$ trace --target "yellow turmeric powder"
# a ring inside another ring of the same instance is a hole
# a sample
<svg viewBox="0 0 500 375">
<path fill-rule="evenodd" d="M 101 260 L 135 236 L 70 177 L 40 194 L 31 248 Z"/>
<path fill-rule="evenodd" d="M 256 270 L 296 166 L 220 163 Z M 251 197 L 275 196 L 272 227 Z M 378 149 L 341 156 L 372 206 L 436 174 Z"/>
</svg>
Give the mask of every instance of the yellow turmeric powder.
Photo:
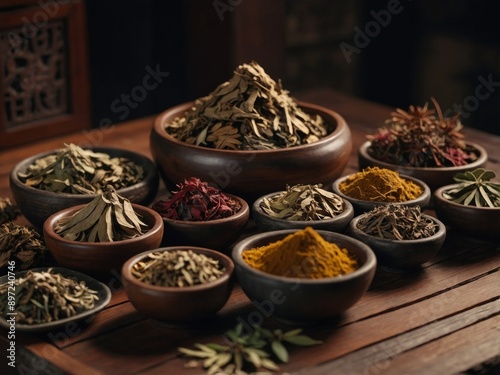
<svg viewBox="0 0 500 375">
<path fill-rule="evenodd" d="M 339 190 L 346 195 L 353 198 L 368 201 L 397 202 L 402 202 L 416 199 L 423 194 L 423 189 L 415 183 L 407 179 L 400 177 L 397 171 L 393 171 L 385 168 L 373 167 L 369 167 L 354 174 L 343 181 L 339 185 Z"/>
<path fill-rule="evenodd" d="M 352 272 L 358 268 L 357 261 L 348 253 L 347 249 L 341 249 L 338 245 L 326 241 L 320 234 L 310 227 L 306 227 L 305 229 L 294 232 L 283 239 L 272 243 L 268 245 L 243 251 L 242 256 L 243 260 L 252 267 L 267 273 L 280 276 L 314 279 L 319 279 L 329 277 L 334 277 L 347 274 Z"/>
</svg>

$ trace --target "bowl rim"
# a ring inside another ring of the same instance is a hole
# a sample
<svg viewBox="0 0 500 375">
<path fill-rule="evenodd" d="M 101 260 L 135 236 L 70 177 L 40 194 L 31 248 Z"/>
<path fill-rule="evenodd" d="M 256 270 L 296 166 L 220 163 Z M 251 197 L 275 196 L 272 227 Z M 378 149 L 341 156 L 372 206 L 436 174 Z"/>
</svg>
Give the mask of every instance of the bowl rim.
<svg viewBox="0 0 500 375">
<path fill-rule="evenodd" d="M 343 211 L 339 214 L 332 218 L 328 218 L 319 220 L 310 220 L 306 221 L 300 220 L 290 220 L 278 218 L 274 218 L 269 215 L 263 211 L 260 205 L 263 199 L 270 197 L 276 196 L 283 192 L 283 190 L 266 194 L 259 197 L 253 202 L 252 207 L 253 212 L 265 217 L 269 220 L 276 222 L 285 224 L 287 223 L 293 225 L 312 225 L 320 223 L 335 223 L 342 220 L 346 220 L 354 214 L 354 209 L 351 203 L 346 199 L 342 197 L 335 192 L 332 192 L 339 196 L 343 203 L 344 207 Z"/>
<path fill-rule="evenodd" d="M 231 198 L 238 200 L 241 204 L 240 210 L 233 214 L 227 217 L 219 219 L 208 220 L 202 221 L 194 221 L 174 219 L 164 217 L 159 214 L 162 218 L 165 223 L 172 224 L 192 225 L 197 226 L 208 226 L 226 223 L 243 218 L 246 216 L 248 217 L 250 213 L 249 205 L 246 200 L 240 197 L 233 194 L 223 192 L 223 194 Z"/>
<path fill-rule="evenodd" d="M 339 187 L 340 183 L 350 177 L 354 175 L 359 172 L 351 173 L 347 175 L 342 176 L 336 179 L 331 185 L 334 192 L 340 196 L 344 199 L 348 200 L 352 203 L 364 204 L 385 205 L 391 204 L 402 205 L 417 205 L 426 201 L 430 200 L 431 196 L 431 190 L 429 186 L 423 180 L 395 171 L 398 173 L 399 177 L 413 182 L 423 188 L 423 191 L 421 195 L 414 199 L 405 201 L 377 201 L 363 200 L 351 197 L 342 192 Z"/>
<path fill-rule="evenodd" d="M 381 161 L 373 157 L 368 153 L 368 149 L 372 142 L 368 140 L 361 145 L 358 150 L 358 155 L 362 155 L 363 159 L 375 161 L 378 165 L 383 166 L 389 169 L 396 169 L 412 171 L 417 171 L 428 172 L 432 171 L 435 172 L 450 171 L 450 172 L 454 171 L 459 172 L 465 169 L 472 169 L 481 165 L 487 161 L 488 157 L 486 149 L 480 145 L 474 142 L 470 142 L 464 141 L 465 144 L 472 147 L 479 152 L 478 159 L 472 162 L 465 165 L 460 166 L 442 167 L 419 167 L 407 166 L 396 164 L 392 164 L 387 162 Z"/>
<path fill-rule="evenodd" d="M 86 242 L 69 240 L 55 233 L 54 229 L 54 225 L 59 219 L 77 211 L 86 206 L 88 204 L 83 204 L 66 208 L 55 213 L 46 219 L 43 225 L 43 233 L 44 237 L 48 237 L 60 244 L 76 246 L 82 250 L 90 246 L 103 248 L 102 251 L 106 251 L 106 249 L 117 247 L 120 247 L 143 241 L 144 238 L 153 236 L 158 233 L 163 229 L 163 221 L 157 212 L 148 207 L 133 203 L 132 204 L 134 210 L 139 214 L 144 216 L 147 215 L 154 219 L 154 223 L 153 226 L 140 236 L 128 239 L 110 242 Z"/>
<path fill-rule="evenodd" d="M 363 232 L 356 226 L 359 221 L 366 214 L 362 214 L 357 216 L 352 219 L 348 226 L 348 230 L 354 235 L 359 236 L 363 238 L 368 240 L 377 242 L 381 244 L 393 244 L 416 245 L 431 242 L 440 238 L 446 235 L 446 227 L 442 221 L 430 215 L 426 214 L 421 214 L 422 217 L 431 219 L 435 223 L 438 225 L 438 230 L 432 236 L 419 239 L 407 240 L 396 240 L 377 237 Z"/>
<path fill-rule="evenodd" d="M 444 202 L 444 204 L 460 209 L 467 210 L 474 210 L 479 211 L 492 212 L 496 210 L 500 210 L 500 207 L 480 207 L 469 205 L 465 205 L 458 203 L 452 201 L 445 198 L 442 194 L 445 191 L 451 188 L 458 184 L 449 184 L 439 187 L 441 188 L 436 189 L 433 195 L 436 201 Z"/>
<path fill-rule="evenodd" d="M 54 150 L 45 151 L 24 159 L 17 163 L 12 169 L 10 173 L 10 179 L 11 183 L 28 192 L 34 191 L 38 192 L 36 194 L 49 199 L 52 197 L 67 198 L 77 199 L 81 197 L 86 198 L 90 197 L 94 198 L 100 194 L 81 194 L 61 193 L 53 192 L 28 186 L 19 179 L 18 175 L 22 166 L 26 164 L 28 166 L 32 164 L 38 159 L 51 155 L 56 154 L 58 149 L 52 149 Z M 145 173 L 144 179 L 132 185 L 116 190 L 120 194 L 125 194 L 135 189 L 139 186 L 147 186 L 151 188 L 153 187 L 148 185 L 158 177 L 158 172 L 155 164 L 148 156 L 132 150 L 117 147 L 100 146 L 86 147 L 83 149 L 97 152 L 106 153 L 106 150 L 127 155 L 133 155 L 138 159 L 144 160 L 143 165 L 148 168 L 144 168 Z"/>
<path fill-rule="evenodd" d="M 261 271 L 252 267 L 243 260 L 241 253 L 249 248 L 244 248 L 246 244 L 260 237 L 267 238 L 265 237 L 280 236 L 280 239 L 299 230 L 300 229 L 284 229 L 258 233 L 241 240 L 233 246 L 232 253 L 232 258 L 235 264 L 241 267 L 246 271 L 252 273 L 257 276 L 263 277 L 280 282 L 299 282 L 306 285 L 325 284 L 337 284 L 357 278 L 369 273 L 376 268 L 377 262 L 376 255 L 370 247 L 358 239 L 342 234 L 335 232 L 323 230 L 315 230 L 322 235 L 326 234 L 341 238 L 345 241 L 354 243 L 362 252 L 366 254 L 366 261 L 358 268 L 349 274 L 338 276 L 315 279 L 281 276 L 275 275 Z"/>
<path fill-rule="evenodd" d="M 185 112 L 195 105 L 195 101 L 190 101 L 179 104 L 164 111 L 157 115 L 154 120 L 152 131 L 166 140 L 179 146 L 194 150 L 224 154 L 229 155 L 244 155 L 247 159 L 249 155 L 266 155 L 280 153 L 288 153 L 297 150 L 306 150 L 315 146 L 322 145 L 329 142 L 333 139 L 338 137 L 345 131 L 350 131 L 347 123 L 344 117 L 337 112 L 326 107 L 303 101 L 296 101 L 299 107 L 309 114 L 308 110 L 324 113 L 335 120 L 336 125 L 332 132 L 317 141 L 308 144 L 304 144 L 286 148 L 281 148 L 270 150 L 234 150 L 218 149 L 194 145 L 181 141 L 167 133 L 164 126 L 166 117 L 179 112 L 180 115 L 174 117 L 184 117 Z"/>
<path fill-rule="evenodd" d="M 133 256 L 124 262 L 121 272 L 122 278 L 127 282 L 139 288 L 157 292 L 170 293 L 188 293 L 211 289 L 220 286 L 229 282 L 234 271 L 235 267 L 233 260 L 225 254 L 215 250 L 207 248 L 195 246 L 169 246 L 145 251 Z M 153 285 L 137 280 L 130 271 L 134 264 L 143 259 L 149 254 L 155 252 L 174 251 L 177 250 L 191 250 L 208 256 L 220 261 L 225 265 L 226 269 L 223 275 L 217 279 L 209 283 L 194 285 L 193 286 L 177 287 L 159 286 Z"/>
</svg>

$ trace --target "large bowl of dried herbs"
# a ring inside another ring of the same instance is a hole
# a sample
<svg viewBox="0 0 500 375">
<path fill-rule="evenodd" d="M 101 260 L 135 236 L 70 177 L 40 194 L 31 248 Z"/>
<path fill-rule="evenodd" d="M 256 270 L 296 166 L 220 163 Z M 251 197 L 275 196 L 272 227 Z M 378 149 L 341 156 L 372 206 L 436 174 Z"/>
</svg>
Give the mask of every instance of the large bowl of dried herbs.
<svg viewBox="0 0 500 375">
<path fill-rule="evenodd" d="M 58 264 L 69 268 L 96 275 L 109 275 L 112 271 L 119 272 L 124 262 L 132 256 L 141 252 L 156 248 L 161 244 L 163 233 L 163 220 L 157 212 L 147 207 L 132 203 L 127 199 L 119 195 L 113 188 L 108 186 L 103 194 L 99 195 L 89 203 L 64 209 L 50 216 L 45 222 L 43 228 L 43 235 L 48 248 Z"/>
<path fill-rule="evenodd" d="M 500 182 L 495 179 L 496 175 L 494 171 L 480 168 L 474 170 L 456 174 L 454 178 L 455 183 L 441 187 L 434 192 L 434 206 L 437 216 L 454 231 L 468 235 L 483 238 L 500 238 Z"/>
<path fill-rule="evenodd" d="M 341 115 L 330 109 L 309 103 L 299 102 L 293 98 L 256 63 L 239 65 L 230 80 L 221 84 L 210 94 L 193 102 L 181 104 L 163 112 L 154 121 L 150 139 L 151 152 L 167 185 L 172 186 L 191 176 L 195 176 L 230 193 L 247 198 L 253 198 L 282 189 L 287 184 L 329 183 L 340 175 L 348 161 L 352 145 L 350 129 Z"/>
<path fill-rule="evenodd" d="M 130 150 L 106 147 L 97 147 L 85 149 L 73 144 L 66 144 L 62 148 L 38 154 L 22 161 L 13 168 L 10 174 L 10 187 L 16 202 L 20 210 L 27 220 L 36 227 L 41 228 L 45 220 L 51 215 L 66 208 L 90 202 L 108 186 L 112 186 L 124 197 L 137 204 L 148 205 L 154 198 L 159 188 L 159 175 L 155 164 L 148 157 Z"/>
<path fill-rule="evenodd" d="M 434 109 L 429 108 L 428 102 L 423 107 L 411 105 L 408 110 L 396 109 L 381 127 L 373 134 L 367 135 L 368 141 L 362 144 L 358 151 L 359 169 L 375 166 L 396 170 L 403 174 L 415 177 L 427 183 L 433 192 L 440 187 L 453 182 L 453 176 L 457 173 L 485 166 L 487 159 L 487 152 L 482 146 L 467 141 L 462 131 L 463 127 L 458 114 L 451 117 L 445 117 L 441 111 L 438 103 L 432 98 Z"/>
<path fill-rule="evenodd" d="M 232 276 L 234 269 L 234 264 L 230 257 L 215 250 L 200 247 L 182 246 L 157 248 L 131 257 L 122 267 L 122 281 L 130 301 L 138 311 L 153 319 L 174 324 L 185 324 L 211 317 L 224 306 L 230 295 L 233 284 Z"/>
</svg>

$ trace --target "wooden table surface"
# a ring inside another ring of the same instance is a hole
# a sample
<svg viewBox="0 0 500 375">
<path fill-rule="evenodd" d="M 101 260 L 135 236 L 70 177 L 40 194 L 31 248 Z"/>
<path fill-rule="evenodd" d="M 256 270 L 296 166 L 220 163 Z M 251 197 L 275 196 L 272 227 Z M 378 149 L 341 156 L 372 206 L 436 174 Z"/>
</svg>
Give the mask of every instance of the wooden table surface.
<svg viewBox="0 0 500 375">
<path fill-rule="evenodd" d="M 500 368 L 500 276 L 500 244 L 471 238 L 449 230 L 444 246 L 436 258 L 426 264 L 422 272 L 412 275 L 390 274 L 379 269 L 369 290 L 360 301 L 337 320 L 306 327 L 305 334 L 324 341 L 319 346 L 291 348 L 289 363 L 281 365 L 278 373 L 317 374 L 484 374 L 497 372 Z M 187 360 L 178 354 L 177 347 L 209 342 L 223 342 L 223 333 L 256 309 L 237 285 L 226 306 L 207 324 L 192 327 L 176 328 L 159 324 L 143 316 L 129 303 L 120 283 L 120 275 L 116 273 L 109 279 L 103 281 L 114 291 L 111 303 L 89 324 L 78 324 L 56 331 L 29 335 L 16 332 L 16 373 L 31 374 L 55 373 L 92 374 L 201 374 L 200 369 L 185 368 Z M 98 130 L 82 132 L 0 152 L 0 196 L 12 197 L 8 185 L 8 174 L 16 163 L 36 153 L 61 147 L 64 142 L 121 147 L 137 151 L 150 156 L 149 139 L 152 117 L 113 126 L 105 132 Z M 350 173 L 357 170 L 356 150 L 390 113 L 390 108 L 342 95 L 326 89 L 299 93 L 296 98 L 335 109 L 346 118 L 353 134 L 353 152 L 344 173 Z M 500 175 L 500 137 L 467 128 L 463 131 L 467 138 L 484 146 L 489 154 L 488 168 Z M 7 330 L 0 329 L 1 368 L 7 368 Z M 264 324 L 281 325 L 271 319 Z"/>
</svg>

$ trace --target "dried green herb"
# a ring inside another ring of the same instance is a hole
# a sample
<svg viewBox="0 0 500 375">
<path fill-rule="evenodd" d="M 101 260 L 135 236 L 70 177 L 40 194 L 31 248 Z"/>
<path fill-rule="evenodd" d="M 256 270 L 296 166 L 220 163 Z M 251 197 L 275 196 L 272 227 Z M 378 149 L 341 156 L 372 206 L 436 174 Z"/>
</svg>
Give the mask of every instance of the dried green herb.
<svg viewBox="0 0 500 375">
<path fill-rule="evenodd" d="M 22 324 L 36 324 L 47 323 L 74 316 L 79 313 L 93 308 L 96 302 L 99 298 L 96 291 L 89 288 L 84 281 L 78 281 L 55 272 L 51 268 L 46 271 L 38 272 L 28 271 L 25 276 L 17 278 L 14 283 L 15 291 L 15 302 L 16 322 Z M 0 309 L 3 313 L 10 312 L 8 301 L 8 291 L 11 284 L 7 283 L 0 285 Z"/>
<path fill-rule="evenodd" d="M 305 221 L 329 219 L 334 217 L 343 212 L 343 199 L 336 194 L 322 189 L 322 184 L 310 185 L 303 185 L 299 184 L 294 186 L 287 186 L 285 191 L 273 196 L 263 199 L 259 206 L 265 213 L 274 218 L 298 221 Z"/>
<path fill-rule="evenodd" d="M 177 348 L 180 353 L 198 359 L 187 364 L 191 367 L 202 366 L 210 374 L 233 374 L 242 375 L 247 374 L 245 368 L 250 367 L 256 370 L 263 369 L 274 371 L 279 370 L 278 363 L 270 356 L 274 355 L 279 361 L 285 363 L 289 361 L 289 354 L 285 344 L 291 344 L 301 346 L 310 346 L 322 343 L 302 334 L 302 329 L 295 329 L 285 332 L 279 329 L 271 331 L 255 324 L 251 332 L 245 332 L 241 323 L 225 333 L 226 345 L 214 343 L 204 344 L 195 344 L 196 349 L 190 349 L 182 347 Z"/>
<path fill-rule="evenodd" d="M 438 226 L 431 218 L 422 216 L 421 209 L 419 206 L 409 206 L 389 204 L 389 205 L 378 206 L 368 212 L 364 213 L 357 224 L 357 228 L 366 234 L 385 239 L 398 240 L 412 240 L 430 237 L 436 233 Z"/>
<path fill-rule="evenodd" d="M 104 192 L 84 207 L 71 216 L 60 219 L 54 229 L 57 234 L 69 240 L 85 242 L 111 242 L 134 238 L 140 236 L 148 226 L 141 221 L 129 200 L 119 195 L 112 186 L 108 185 Z"/>
<path fill-rule="evenodd" d="M 6 222 L 15 220 L 21 213 L 19 209 L 16 204 L 12 202 L 9 198 L 4 198 L 0 197 L 0 224 L 2 224 Z"/>
<path fill-rule="evenodd" d="M 456 203 L 481 207 L 500 207 L 500 183 L 491 181 L 497 175 L 492 171 L 479 168 L 472 171 L 467 171 L 463 173 L 457 173 L 454 177 L 455 183 L 452 188 L 448 189 L 443 192 L 443 197 Z"/>
<path fill-rule="evenodd" d="M 39 234 L 32 229 L 23 226 L 17 225 L 12 222 L 8 222 L 0 225 L 0 269 L 4 269 L 7 265 L 9 261 L 15 261 L 15 271 L 23 270 L 41 265 L 44 261 L 47 248 L 45 244 L 40 238 Z"/>
<path fill-rule="evenodd" d="M 218 149 L 253 150 L 265 150 L 291 147 L 314 142 L 326 136 L 328 132 L 327 126 L 319 115 L 311 115 L 303 111 L 282 87 L 280 81 L 276 82 L 255 62 L 238 66 L 232 78 L 228 81 L 223 83 L 207 96 L 196 100 L 193 108 L 186 113 L 185 117 L 176 119 L 171 123 L 165 125 L 165 130 L 174 137 L 186 143 Z"/>
<path fill-rule="evenodd" d="M 169 199 L 156 201 L 151 207 L 163 217 L 175 220 L 192 221 L 204 221 L 220 219 L 230 216 L 238 212 L 241 208 L 240 202 L 226 195 L 216 188 L 211 186 L 206 182 L 192 176 L 190 179 L 186 179 L 183 183 L 177 184 L 177 191 L 172 191 L 172 195 Z"/>
<path fill-rule="evenodd" d="M 112 157 L 105 153 L 100 153 L 83 149 L 73 144 L 65 144 L 65 148 L 60 149 L 55 153 L 39 159 L 33 164 L 28 167 L 25 173 L 19 173 L 18 177 L 24 184 L 39 189 L 59 193 L 82 194 L 99 194 L 103 192 L 105 187 L 109 185 L 115 188 L 116 190 L 130 186 L 143 180 L 144 174 L 142 167 L 126 158 Z"/>
<path fill-rule="evenodd" d="M 172 287 L 184 287 L 209 283 L 218 279 L 225 273 L 225 268 L 218 260 L 202 254 L 193 252 L 192 250 L 176 250 L 172 251 L 155 252 L 148 254 L 147 260 L 138 262 L 133 265 L 131 272 L 138 280 L 152 285 Z"/>
<path fill-rule="evenodd" d="M 473 148 L 465 144 L 463 140 L 464 136 L 461 132 L 463 127 L 459 119 L 459 113 L 452 117 L 444 117 L 438 104 L 435 99 L 431 98 L 436 109 L 428 109 L 428 102 L 422 107 L 410 105 L 408 112 L 398 108 L 386 122 L 384 127 L 380 128 L 375 134 L 367 136 L 371 143 L 368 152 L 371 156 L 378 160 L 397 165 L 415 167 L 445 167 L 466 165 L 476 160 L 477 156 Z"/>
</svg>

